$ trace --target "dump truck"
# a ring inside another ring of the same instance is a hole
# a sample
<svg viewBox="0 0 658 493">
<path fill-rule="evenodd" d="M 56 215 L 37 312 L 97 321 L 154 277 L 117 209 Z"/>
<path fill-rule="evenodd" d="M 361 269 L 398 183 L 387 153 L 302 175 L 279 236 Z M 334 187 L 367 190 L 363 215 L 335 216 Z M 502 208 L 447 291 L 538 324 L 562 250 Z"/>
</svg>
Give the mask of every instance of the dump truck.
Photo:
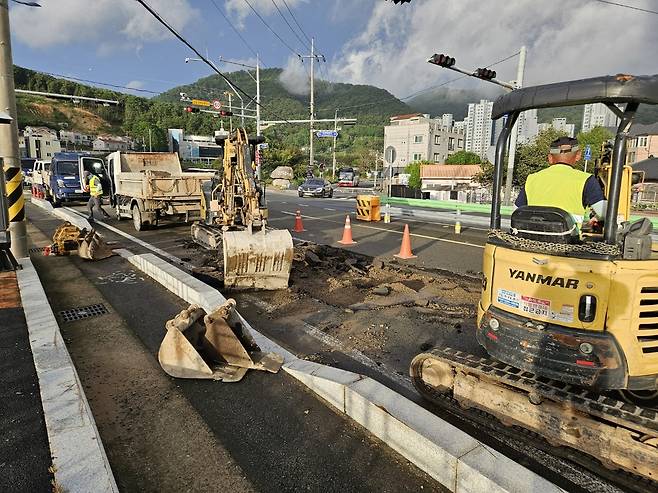
<svg viewBox="0 0 658 493">
<path fill-rule="evenodd" d="M 114 208 L 118 221 L 127 218 L 133 220 L 135 230 L 139 231 L 150 226 L 157 226 L 159 221 L 164 218 L 187 222 L 201 219 L 202 183 L 212 178 L 213 173 L 183 172 L 177 153 L 161 152 L 124 152 L 118 151 L 107 155 L 107 171 L 110 178 L 110 203 Z"/>
</svg>

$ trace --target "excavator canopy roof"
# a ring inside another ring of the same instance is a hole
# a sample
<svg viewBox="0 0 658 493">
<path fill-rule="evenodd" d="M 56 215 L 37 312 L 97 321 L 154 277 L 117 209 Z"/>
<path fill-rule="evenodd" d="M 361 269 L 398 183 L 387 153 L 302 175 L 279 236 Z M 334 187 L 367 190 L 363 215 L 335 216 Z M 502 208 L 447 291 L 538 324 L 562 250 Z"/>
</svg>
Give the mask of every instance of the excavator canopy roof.
<svg viewBox="0 0 658 493">
<path fill-rule="evenodd" d="M 548 108 L 587 104 L 592 103 L 605 103 L 620 104 L 632 102 L 651 104 L 658 104 L 658 75 L 636 76 L 620 74 L 614 76 L 607 76 L 548 84 L 524 88 L 512 91 L 498 98 L 493 105 L 492 119 L 497 119 L 509 113 L 538 108 Z"/>
</svg>

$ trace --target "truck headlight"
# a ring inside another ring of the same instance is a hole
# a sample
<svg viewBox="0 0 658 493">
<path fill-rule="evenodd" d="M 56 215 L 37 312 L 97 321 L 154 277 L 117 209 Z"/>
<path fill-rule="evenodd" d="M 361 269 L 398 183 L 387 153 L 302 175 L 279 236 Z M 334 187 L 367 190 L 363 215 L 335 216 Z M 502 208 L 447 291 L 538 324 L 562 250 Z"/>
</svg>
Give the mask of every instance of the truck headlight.
<svg viewBox="0 0 658 493">
<path fill-rule="evenodd" d="M 317 192 L 322 192 L 323 190 L 323 189 L 321 186 L 320 188 L 316 188 L 315 192 L 316 191 Z"/>
<path fill-rule="evenodd" d="M 59 187 L 65 187 L 65 183 L 64 180 L 60 179 L 57 179 L 57 183 Z"/>
</svg>

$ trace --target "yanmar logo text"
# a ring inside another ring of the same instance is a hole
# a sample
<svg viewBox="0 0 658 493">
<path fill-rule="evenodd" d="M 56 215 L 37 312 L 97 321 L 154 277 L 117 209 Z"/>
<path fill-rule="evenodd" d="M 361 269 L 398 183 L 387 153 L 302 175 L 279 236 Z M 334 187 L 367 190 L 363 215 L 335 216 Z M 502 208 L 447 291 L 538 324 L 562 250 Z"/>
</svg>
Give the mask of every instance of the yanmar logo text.
<svg viewBox="0 0 658 493">
<path fill-rule="evenodd" d="M 578 289 L 579 279 L 566 278 L 554 276 L 546 276 L 539 274 L 512 269 L 509 269 L 511 279 L 520 279 L 529 282 L 556 287 Z"/>
</svg>

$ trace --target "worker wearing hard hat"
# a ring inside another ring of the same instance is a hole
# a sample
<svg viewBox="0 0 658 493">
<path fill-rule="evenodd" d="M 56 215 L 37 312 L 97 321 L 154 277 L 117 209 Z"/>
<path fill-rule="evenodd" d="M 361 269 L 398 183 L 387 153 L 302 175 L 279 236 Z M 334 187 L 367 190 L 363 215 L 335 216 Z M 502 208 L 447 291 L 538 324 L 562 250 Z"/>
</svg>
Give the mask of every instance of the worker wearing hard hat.
<svg viewBox="0 0 658 493">
<path fill-rule="evenodd" d="M 566 137 L 560 137 L 551 143 L 550 150 L 548 157 L 549 167 L 529 175 L 524 186 L 516 200 L 515 205 L 519 207 L 527 205 L 534 206 L 550 206 L 562 209 L 570 213 L 579 225 L 583 222 L 584 215 L 589 208 L 601 219 L 604 215 L 606 203 L 602 188 L 597 178 L 587 173 L 574 168 L 581 157 L 577 139 Z"/>
<path fill-rule="evenodd" d="M 86 187 L 90 194 L 90 198 L 87 205 L 89 222 L 94 222 L 93 212 L 95 208 L 99 210 L 105 218 L 110 218 L 110 216 L 102 207 L 102 202 L 103 188 L 100 177 L 96 174 L 92 172 L 85 171 L 84 174 L 85 180 L 87 187 Z"/>
</svg>

